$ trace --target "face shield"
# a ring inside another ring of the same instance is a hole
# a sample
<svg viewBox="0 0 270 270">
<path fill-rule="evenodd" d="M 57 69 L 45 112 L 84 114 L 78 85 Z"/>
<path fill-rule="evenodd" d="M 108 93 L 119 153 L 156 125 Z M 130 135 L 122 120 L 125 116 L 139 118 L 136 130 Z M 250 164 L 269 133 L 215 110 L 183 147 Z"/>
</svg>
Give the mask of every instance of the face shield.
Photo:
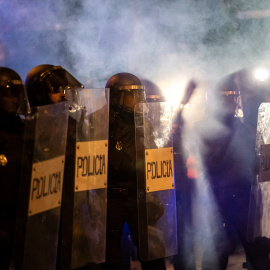
<svg viewBox="0 0 270 270">
<path fill-rule="evenodd" d="M 0 110 L 5 112 L 8 113 L 22 115 L 26 115 L 31 112 L 30 111 L 30 107 L 27 96 L 25 87 L 22 81 L 20 80 L 11 80 L 7 81 L 1 81 L 0 84 Z"/>
<path fill-rule="evenodd" d="M 45 71 L 45 72 L 40 75 L 40 79 L 46 86 L 50 91 L 49 95 L 51 103 L 55 103 L 63 101 L 67 101 L 70 111 L 71 112 L 75 112 L 81 108 L 81 104 L 79 96 L 79 91 L 85 87 L 68 72 L 60 66 L 55 66 Z"/>
<path fill-rule="evenodd" d="M 243 111 L 243 107 L 240 91 L 222 91 L 221 94 L 221 105 L 223 110 L 223 114 L 228 115 L 232 115 L 235 117 L 242 119 L 244 116 Z"/>
<path fill-rule="evenodd" d="M 120 97 L 119 104 L 122 109 L 128 112 L 133 113 L 134 111 L 135 105 L 139 103 L 144 103 L 145 101 L 145 97 L 144 86 L 140 85 L 129 85 L 131 86 L 127 86 L 119 87 Z"/>
</svg>

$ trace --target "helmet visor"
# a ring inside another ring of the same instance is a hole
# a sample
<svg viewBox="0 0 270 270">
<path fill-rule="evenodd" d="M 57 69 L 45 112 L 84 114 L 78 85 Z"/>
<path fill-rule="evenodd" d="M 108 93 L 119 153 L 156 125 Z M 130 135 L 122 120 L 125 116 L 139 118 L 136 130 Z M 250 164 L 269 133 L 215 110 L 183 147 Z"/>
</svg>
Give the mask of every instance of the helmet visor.
<svg viewBox="0 0 270 270">
<path fill-rule="evenodd" d="M 242 100 L 240 94 L 236 93 L 238 94 L 230 93 L 232 94 L 223 94 L 222 92 L 222 108 L 224 109 L 224 113 L 227 115 L 234 115 L 234 116 L 239 118 L 243 118 L 243 111 Z"/>
<path fill-rule="evenodd" d="M 22 82 L 18 80 L 14 81 L 16 80 L 10 82 L 5 85 L 1 85 L 0 88 L 0 110 L 9 113 L 26 115 L 26 114 L 30 113 L 30 108 L 25 88 L 24 84 L 22 84 Z"/>
<path fill-rule="evenodd" d="M 45 82 L 52 93 L 58 93 L 65 90 L 75 88 L 83 88 L 83 85 L 68 72 L 60 66 L 55 66 L 50 69 L 44 72 L 44 73 L 40 75 L 40 80 L 44 81 Z"/>
<path fill-rule="evenodd" d="M 56 95 L 59 101 L 67 101 L 69 108 L 70 112 L 75 112 L 81 108 L 81 104 L 79 96 L 79 91 L 85 87 L 75 78 L 67 71 L 60 66 L 55 66 L 50 69 L 46 71 L 40 76 L 41 80 L 45 83 L 50 90 L 52 95 Z"/>
<path fill-rule="evenodd" d="M 145 101 L 145 95 L 144 91 L 140 90 L 133 90 L 131 91 L 123 91 L 121 99 L 122 99 L 120 102 L 123 108 L 128 111 L 132 111 L 133 113 L 135 105 L 139 103 L 144 103 Z"/>
</svg>

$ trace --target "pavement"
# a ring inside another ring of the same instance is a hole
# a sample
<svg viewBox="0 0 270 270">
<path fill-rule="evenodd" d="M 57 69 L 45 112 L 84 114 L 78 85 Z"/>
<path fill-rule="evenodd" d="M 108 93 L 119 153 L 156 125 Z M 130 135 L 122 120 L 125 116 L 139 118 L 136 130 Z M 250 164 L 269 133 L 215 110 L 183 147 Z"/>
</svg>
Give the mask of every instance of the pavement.
<svg viewBox="0 0 270 270">
<path fill-rule="evenodd" d="M 241 246 L 236 249 L 236 250 L 229 258 L 229 260 L 227 270 L 236 270 L 247 269 L 244 267 L 245 261 L 245 255 L 244 250 Z M 201 257 L 201 253 L 198 249 L 196 252 L 196 270 L 201 270 L 201 263 L 200 265 Z M 141 267 L 139 262 L 137 261 L 131 261 L 131 269 L 129 270 L 141 270 Z M 167 259 L 166 260 L 166 270 L 174 270 L 174 268 L 171 262 L 170 258 L 169 258 Z"/>
</svg>

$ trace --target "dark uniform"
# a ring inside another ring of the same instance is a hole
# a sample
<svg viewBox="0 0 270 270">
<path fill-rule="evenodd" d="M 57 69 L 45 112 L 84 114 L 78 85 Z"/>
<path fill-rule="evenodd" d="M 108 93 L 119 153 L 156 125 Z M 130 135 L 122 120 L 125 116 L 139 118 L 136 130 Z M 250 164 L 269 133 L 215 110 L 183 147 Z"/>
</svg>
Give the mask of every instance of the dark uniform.
<svg viewBox="0 0 270 270">
<path fill-rule="evenodd" d="M 70 116 L 68 120 L 67 149 L 66 148 L 65 164 L 62 205 L 62 210 L 60 223 L 56 269 L 67 269 L 71 268 L 71 264 L 72 236 L 73 221 L 74 187 L 74 173 L 76 137 L 76 131 L 77 123 L 75 119 L 80 108 L 79 93 L 78 95 L 79 90 L 83 88 L 82 84 L 66 70 L 60 66 L 46 65 L 35 66 L 28 74 L 26 80 L 26 85 L 31 106 L 41 106 L 66 101 L 69 106 Z M 82 269 L 99 269 L 99 267 L 94 263 L 90 263 L 86 266 L 79 269 Z M 59 140 L 54 140 L 55 143 L 59 144 Z M 61 138 L 62 134 L 57 135 L 55 136 Z M 59 148 L 55 147 L 51 148 Z"/>
<path fill-rule="evenodd" d="M 214 234 L 214 248 L 217 257 L 215 259 L 211 249 L 206 249 L 203 256 L 202 269 L 226 269 L 229 255 L 233 252 L 239 240 L 245 249 L 247 257 L 249 257 L 250 244 L 246 239 L 251 182 L 251 170 L 253 165 L 254 149 L 249 146 L 252 146 L 252 141 L 247 128 L 241 123 L 239 119 L 233 118 L 230 126 L 225 134 L 218 134 L 216 138 L 203 138 L 204 142 L 205 152 L 203 160 L 206 171 L 205 173 L 210 187 L 210 191 L 214 196 L 214 205 L 216 202 L 218 215 L 214 216 L 217 228 L 213 228 L 213 233 L 216 229 L 217 234 Z M 205 122 L 198 123 L 198 129 L 205 127 Z M 206 213 L 211 215 L 212 213 Z"/>
<path fill-rule="evenodd" d="M 226 269 L 228 262 L 229 255 L 232 254 L 239 243 L 243 246 L 245 251 L 247 260 L 254 269 L 269 269 L 266 263 L 256 263 L 260 255 L 254 244 L 247 241 L 247 230 L 251 183 L 253 175 L 255 152 L 253 140 L 249 130 L 234 113 L 236 106 L 236 98 L 238 98 L 240 93 L 236 84 L 226 78 L 218 87 L 223 97 L 222 102 L 222 113 L 217 113 L 219 122 L 214 125 L 209 125 L 212 117 L 206 117 L 195 126 L 198 137 L 197 146 L 201 145 L 201 158 L 204 169 L 204 176 L 205 186 L 202 185 L 200 190 L 209 190 L 203 195 L 208 197 L 208 203 L 205 199 L 206 214 L 210 223 L 210 237 L 212 237 L 210 246 L 205 248 L 202 260 L 202 270 L 212 269 L 213 270 Z M 213 201 L 209 200 L 212 196 Z"/>
<path fill-rule="evenodd" d="M 134 89 L 140 97 L 136 103 L 144 101 L 144 92 L 140 80 L 134 75 L 127 73 L 120 73 L 111 77 L 108 81 L 106 87 L 110 89 L 109 135 L 108 180 L 107 232 L 107 254 L 106 263 L 103 265 L 104 269 L 118 269 L 121 263 L 122 252 L 121 249 L 121 240 L 124 224 L 128 223 L 134 243 L 138 248 L 138 216 L 137 193 L 137 181 L 136 158 L 134 112 L 134 105 L 129 105 L 127 99 L 131 98 L 131 103 L 135 101 Z M 163 259 L 149 261 L 141 261 L 142 269 L 166 269 L 165 264 Z"/>
<path fill-rule="evenodd" d="M 25 90 L 23 82 L 17 73 L 11 69 L 0 67 L 0 178 L 1 182 L 0 197 L 0 269 L 8 269 L 13 255 L 13 248 L 15 229 L 18 198 L 22 154 L 23 138 L 23 125 L 21 119 L 17 114 L 19 109 L 23 109 L 22 105 L 24 101 L 26 102 Z"/>
<path fill-rule="evenodd" d="M 0 164 L 1 187 L 0 196 L 0 261 L 1 269 L 9 269 L 9 265 L 11 260 L 13 247 L 15 225 L 16 221 L 17 200 L 20 181 L 20 169 L 22 153 L 22 126 L 20 118 L 17 116 L 7 116 L 0 112 L 0 153 L 3 159 L 6 157 L 7 163 L 3 160 Z"/>
</svg>

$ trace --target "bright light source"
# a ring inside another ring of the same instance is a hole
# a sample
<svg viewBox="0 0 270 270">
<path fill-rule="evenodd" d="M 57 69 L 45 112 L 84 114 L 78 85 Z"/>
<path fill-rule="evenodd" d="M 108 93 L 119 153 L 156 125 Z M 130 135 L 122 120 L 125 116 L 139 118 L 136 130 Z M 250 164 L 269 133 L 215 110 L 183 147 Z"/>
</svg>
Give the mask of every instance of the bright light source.
<svg viewBox="0 0 270 270">
<path fill-rule="evenodd" d="M 182 79 L 177 78 L 167 82 L 169 81 L 164 82 L 160 82 L 159 84 L 167 101 L 171 104 L 173 112 L 174 110 L 175 112 L 179 108 L 181 100 L 182 99 L 184 90 L 186 85 L 186 81 Z"/>
<path fill-rule="evenodd" d="M 258 80 L 263 82 L 264 81 L 268 80 L 269 78 L 269 71 L 266 69 L 257 69 L 255 72 L 255 78 Z"/>
</svg>

